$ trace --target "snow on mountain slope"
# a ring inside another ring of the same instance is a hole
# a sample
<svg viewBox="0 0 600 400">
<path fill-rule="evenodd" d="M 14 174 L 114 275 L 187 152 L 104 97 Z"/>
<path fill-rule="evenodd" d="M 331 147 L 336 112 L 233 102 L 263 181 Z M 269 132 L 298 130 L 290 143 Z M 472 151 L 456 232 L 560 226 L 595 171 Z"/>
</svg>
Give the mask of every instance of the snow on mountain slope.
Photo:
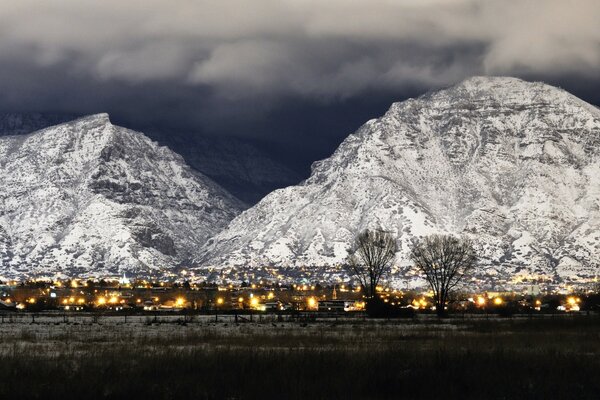
<svg viewBox="0 0 600 400">
<path fill-rule="evenodd" d="M 110 124 L 107 114 L 97 114 L 26 135 L 0 137 L 0 248 L 1 260 L 0 277 L 44 276 L 103 276 L 120 274 L 124 272 L 145 275 L 163 275 L 196 257 L 200 246 L 242 210 L 242 204 L 207 178 L 191 170 L 179 156 L 165 147 L 160 147 L 142 134 Z"/>
<path fill-rule="evenodd" d="M 271 266 L 293 270 L 303 266 L 332 266 L 344 261 L 350 240 L 362 229 L 378 227 L 391 231 L 399 240 L 398 266 L 406 268 L 409 243 L 416 237 L 436 232 L 447 232 L 470 235 L 478 243 L 482 266 L 488 266 L 480 278 L 486 282 L 513 282 L 523 279 L 562 281 L 580 281 L 593 278 L 597 274 L 600 258 L 600 112 L 594 107 L 562 90 L 543 84 L 502 77 L 474 77 L 450 88 L 392 105 L 383 117 L 368 122 L 344 141 L 330 158 L 314 163 L 311 176 L 299 185 L 275 191 L 233 220 L 227 228 L 208 242 L 199 261 L 200 265 L 225 269 L 238 266 Z"/>
</svg>

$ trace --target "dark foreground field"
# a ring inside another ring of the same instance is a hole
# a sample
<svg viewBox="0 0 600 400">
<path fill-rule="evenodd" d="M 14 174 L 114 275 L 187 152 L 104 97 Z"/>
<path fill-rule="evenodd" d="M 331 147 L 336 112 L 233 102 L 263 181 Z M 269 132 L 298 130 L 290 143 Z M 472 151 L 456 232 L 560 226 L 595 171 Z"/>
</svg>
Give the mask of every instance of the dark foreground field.
<svg viewBox="0 0 600 400">
<path fill-rule="evenodd" d="M 184 325 L 178 317 L 164 318 L 159 322 L 143 317 L 131 317 L 126 321 L 121 317 L 72 317 L 67 320 L 57 316 L 37 319 L 33 325 L 29 316 L 0 324 L 0 399 L 56 398 L 61 399 L 139 398 L 148 399 L 381 399 L 409 398 L 430 399 L 600 399 L 600 320 L 596 317 L 581 316 L 540 320 L 518 319 L 507 320 L 389 321 L 328 321 L 308 323 L 270 322 L 237 324 L 197 319 Z"/>
</svg>

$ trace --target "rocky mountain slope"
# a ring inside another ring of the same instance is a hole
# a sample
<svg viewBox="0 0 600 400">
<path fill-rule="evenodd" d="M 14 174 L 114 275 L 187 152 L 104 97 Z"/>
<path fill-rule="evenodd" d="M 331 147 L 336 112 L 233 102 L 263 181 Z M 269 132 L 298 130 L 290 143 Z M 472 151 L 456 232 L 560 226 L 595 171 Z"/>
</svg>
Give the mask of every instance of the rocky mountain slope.
<svg viewBox="0 0 600 400">
<path fill-rule="evenodd" d="M 141 275 L 165 275 L 195 258 L 201 245 L 241 211 L 242 203 L 206 177 L 190 169 L 179 156 L 165 147 L 160 147 L 142 134 L 111 124 L 107 114 L 97 114 L 26 135 L 0 137 L 0 277 L 47 276 L 113 276 L 125 272 Z"/>
<path fill-rule="evenodd" d="M 412 239 L 435 232 L 446 232 L 469 235 L 477 242 L 481 260 L 478 280 L 489 283 L 529 281 L 540 282 L 589 281 L 597 275 L 600 258 L 600 110 L 560 89 L 541 83 L 532 83 L 513 78 L 474 77 L 450 88 L 392 105 L 383 117 L 368 122 L 344 141 L 330 158 L 314 163 L 311 176 L 299 185 L 275 191 L 231 222 L 228 228 L 210 240 L 204 249 L 198 264 L 224 270 L 241 266 L 274 266 L 275 270 L 304 271 L 343 263 L 349 243 L 364 228 L 382 228 L 393 233 L 399 240 L 396 279 L 411 279 L 407 252 Z"/>
</svg>

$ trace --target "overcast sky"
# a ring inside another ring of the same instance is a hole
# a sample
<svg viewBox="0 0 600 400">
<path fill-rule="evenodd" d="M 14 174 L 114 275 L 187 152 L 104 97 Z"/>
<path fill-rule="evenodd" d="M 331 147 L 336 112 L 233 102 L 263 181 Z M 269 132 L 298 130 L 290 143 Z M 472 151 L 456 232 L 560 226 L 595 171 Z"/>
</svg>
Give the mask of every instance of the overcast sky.
<svg viewBox="0 0 600 400">
<path fill-rule="evenodd" d="M 177 0 L 47 0 L 0 0 L 0 111 L 57 111 L 73 113 L 109 112 L 116 122 L 138 129 L 158 129 L 181 135 L 204 134 L 245 137 L 262 141 L 263 145 L 301 171 L 313 160 L 327 156 L 343 138 L 368 119 L 384 113 L 390 103 L 456 82 L 471 75 L 510 75 L 557 84 L 593 103 L 600 104 L 600 0 L 549 0 L 543 1 L 401 0 L 328 1 L 290 0 L 207 1 Z"/>
</svg>

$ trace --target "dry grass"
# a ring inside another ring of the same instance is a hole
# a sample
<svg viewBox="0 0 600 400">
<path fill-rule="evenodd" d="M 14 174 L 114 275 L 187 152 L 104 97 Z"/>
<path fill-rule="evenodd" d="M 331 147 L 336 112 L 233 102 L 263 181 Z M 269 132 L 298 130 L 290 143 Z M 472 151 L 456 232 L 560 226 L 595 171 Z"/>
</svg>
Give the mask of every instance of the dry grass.
<svg viewBox="0 0 600 400">
<path fill-rule="evenodd" d="M 324 322 L 309 324 L 279 323 L 247 324 L 215 323 L 199 321 L 185 325 L 176 323 L 150 324 L 140 320 L 120 323 L 106 319 L 97 324 L 78 322 L 67 324 L 48 321 L 33 324 L 17 323 L 0 325 L 0 398 L 40 398 L 85 399 L 130 398 L 161 399 L 181 398 L 192 399 L 362 399 L 407 398 L 514 399 L 551 398 L 596 399 L 600 390 L 600 324 L 598 318 L 577 318 L 544 320 L 434 321 L 372 321 Z"/>
</svg>

